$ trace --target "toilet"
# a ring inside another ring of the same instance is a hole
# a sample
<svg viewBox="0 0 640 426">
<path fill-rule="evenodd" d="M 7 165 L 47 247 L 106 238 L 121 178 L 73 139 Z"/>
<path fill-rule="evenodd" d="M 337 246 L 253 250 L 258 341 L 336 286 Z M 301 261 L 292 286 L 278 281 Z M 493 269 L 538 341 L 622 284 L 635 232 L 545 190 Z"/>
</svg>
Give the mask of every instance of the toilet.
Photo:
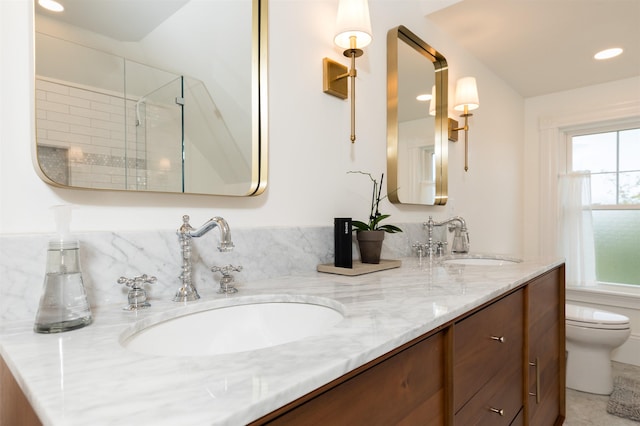
<svg viewBox="0 0 640 426">
<path fill-rule="evenodd" d="M 583 306 L 574 305 L 566 303 L 565 307 L 566 311 L 566 348 L 568 353 L 567 364 L 566 387 L 584 392 L 607 395 L 613 391 L 613 382 L 611 362 L 611 351 L 620 346 L 627 340 L 630 334 L 630 319 L 623 315 Z"/>
</svg>

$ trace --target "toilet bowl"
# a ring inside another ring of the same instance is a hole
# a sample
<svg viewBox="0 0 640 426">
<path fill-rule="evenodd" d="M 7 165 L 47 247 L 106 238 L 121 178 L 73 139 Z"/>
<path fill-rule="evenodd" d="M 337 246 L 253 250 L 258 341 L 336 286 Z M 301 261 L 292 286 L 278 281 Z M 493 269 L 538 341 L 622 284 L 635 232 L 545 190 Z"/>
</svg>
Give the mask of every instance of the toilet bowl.
<svg viewBox="0 0 640 426">
<path fill-rule="evenodd" d="M 590 393 L 608 395 L 613 391 L 613 382 L 611 362 L 611 351 L 620 346 L 627 340 L 630 334 L 630 325 L 629 318 L 623 315 L 583 306 L 566 304 L 566 348 L 568 352 L 566 386 L 572 389 Z"/>
</svg>

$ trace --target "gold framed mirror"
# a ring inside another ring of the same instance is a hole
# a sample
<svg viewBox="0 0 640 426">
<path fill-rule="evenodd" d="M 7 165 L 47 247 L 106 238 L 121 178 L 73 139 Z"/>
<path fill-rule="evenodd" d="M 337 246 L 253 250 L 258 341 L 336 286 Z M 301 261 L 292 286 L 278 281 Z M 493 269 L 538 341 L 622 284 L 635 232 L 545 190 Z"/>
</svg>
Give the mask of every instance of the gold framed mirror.
<svg viewBox="0 0 640 426">
<path fill-rule="evenodd" d="M 448 169 L 447 129 L 448 69 L 445 57 L 404 26 L 399 26 L 388 31 L 387 39 L 387 190 L 390 201 L 394 203 L 426 205 L 443 205 L 447 203 Z"/>
<path fill-rule="evenodd" d="M 39 176 L 50 185 L 71 188 L 241 196 L 259 195 L 265 190 L 267 182 L 268 125 L 267 114 L 267 66 L 268 0 L 167 0 L 151 6 L 147 0 L 108 1 L 98 0 L 58 0 L 66 7 L 62 13 L 47 12 L 34 0 L 36 116 L 36 145 L 34 149 L 34 165 Z"/>
</svg>

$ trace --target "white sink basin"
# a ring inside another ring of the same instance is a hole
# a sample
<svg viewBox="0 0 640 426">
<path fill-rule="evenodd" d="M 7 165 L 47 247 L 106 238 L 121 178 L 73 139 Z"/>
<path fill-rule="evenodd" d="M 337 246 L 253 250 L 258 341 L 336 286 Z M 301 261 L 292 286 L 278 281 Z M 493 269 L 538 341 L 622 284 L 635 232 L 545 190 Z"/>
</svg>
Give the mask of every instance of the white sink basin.
<svg viewBox="0 0 640 426">
<path fill-rule="evenodd" d="M 121 338 L 121 344 L 129 350 L 142 354 L 168 356 L 203 356 L 225 354 L 255 350 L 295 341 L 318 334 L 340 322 L 344 315 L 333 307 L 318 304 L 294 302 L 260 302 L 221 307 L 189 314 L 151 324 L 134 333 L 125 332 Z"/>
<path fill-rule="evenodd" d="M 468 256 L 454 257 L 442 259 L 442 263 L 447 264 L 465 265 L 486 266 L 498 266 L 519 263 L 522 261 L 519 259 L 497 256 L 470 255 Z"/>
</svg>

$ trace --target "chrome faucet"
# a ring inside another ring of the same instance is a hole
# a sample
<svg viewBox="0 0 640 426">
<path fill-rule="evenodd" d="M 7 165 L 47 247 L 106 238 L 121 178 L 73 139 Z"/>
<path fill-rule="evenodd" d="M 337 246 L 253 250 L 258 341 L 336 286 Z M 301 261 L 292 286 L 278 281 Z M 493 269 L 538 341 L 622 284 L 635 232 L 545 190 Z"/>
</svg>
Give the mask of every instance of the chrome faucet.
<svg viewBox="0 0 640 426">
<path fill-rule="evenodd" d="M 209 220 L 198 229 L 194 229 L 189 223 L 189 215 L 183 215 L 183 223 L 177 232 L 182 256 L 182 271 L 180 275 L 181 286 L 172 300 L 181 302 L 186 301 L 193 301 L 199 299 L 200 297 L 192 281 L 191 244 L 191 239 L 200 237 L 212 229 L 218 226 L 221 235 L 218 250 L 222 252 L 232 251 L 234 247 L 231 237 L 230 229 L 228 223 L 221 217 L 214 217 Z"/>
<path fill-rule="evenodd" d="M 431 215 L 426 223 L 424 221 L 423 226 L 427 228 L 428 236 L 428 241 L 426 245 L 427 253 L 431 256 L 438 242 L 434 242 L 432 238 L 433 232 L 433 228 L 436 226 L 445 225 L 449 224 L 449 231 L 454 233 L 454 237 L 451 249 L 452 253 L 469 253 L 469 235 L 465 220 L 459 216 L 452 217 L 441 222 L 434 222 Z"/>
</svg>

